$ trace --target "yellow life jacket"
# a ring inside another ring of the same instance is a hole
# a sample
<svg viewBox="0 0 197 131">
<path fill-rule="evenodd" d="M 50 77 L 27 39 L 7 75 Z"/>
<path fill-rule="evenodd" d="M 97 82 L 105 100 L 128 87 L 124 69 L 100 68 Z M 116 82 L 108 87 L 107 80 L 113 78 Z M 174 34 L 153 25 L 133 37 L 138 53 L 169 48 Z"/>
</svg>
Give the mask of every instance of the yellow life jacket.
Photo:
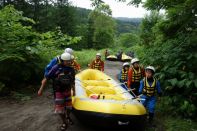
<svg viewBox="0 0 197 131">
<path fill-rule="evenodd" d="M 94 62 L 93 69 L 101 70 L 102 66 L 101 65 L 101 61 L 100 60 L 98 61 L 95 60 Z"/>
<path fill-rule="evenodd" d="M 153 80 L 152 85 L 149 85 L 149 81 L 148 83 L 147 78 L 144 78 L 144 83 L 143 94 L 144 94 L 150 97 L 150 96 L 154 96 L 155 94 L 156 87 L 157 81 L 157 79 L 153 77 Z"/>
<path fill-rule="evenodd" d="M 138 72 L 135 68 L 131 67 L 133 71 L 132 78 L 132 82 L 140 82 L 141 78 L 143 77 L 141 69 L 141 68 L 140 66 Z"/>
<path fill-rule="evenodd" d="M 121 78 L 121 80 L 126 81 L 128 76 L 128 70 L 126 70 L 122 69 Z"/>
</svg>

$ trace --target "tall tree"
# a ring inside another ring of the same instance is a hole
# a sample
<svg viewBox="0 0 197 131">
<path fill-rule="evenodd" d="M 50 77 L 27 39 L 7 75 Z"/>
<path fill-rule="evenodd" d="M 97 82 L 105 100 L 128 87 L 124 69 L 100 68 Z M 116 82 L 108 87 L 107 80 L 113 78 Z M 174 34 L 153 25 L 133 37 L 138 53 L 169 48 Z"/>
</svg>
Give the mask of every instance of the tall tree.
<svg viewBox="0 0 197 131">
<path fill-rule="evenodd" d="M 96 8 L 90 13 L 89 17 L 88 29 L 88 47 L 91 48 L 96 48 L 98 49 L 108 47 L 113 44 L 114 40 L 115 31 L 115 27 L 116 25 L 114 20 L 112 19 L 111 14 L 111 10 L 108 5 L 102 2 L 104 1 L 96 0 L 92 0 L 93 2 L 93 4 L 92 5 Z"/>
<path fill-rule="evenodd" d="M 75 34 L 76 19 L 75 15 L 76 13 L 74 8 L 68 0 L 56 0 L 58 1 L 50 0 L 5 0 L 1 3 L 0 1 L 0 3 L 2 6 L 10 4 L 14 5 L 14 7 L 18 10 L 23 11 L 24 15 L 25 16 L 34 19 L 34 20 L 36 23 L 36 24 L 32 26 L 38 31 L 41 32 L 43 32 L 51 30 L 56 30 L 54 29 L 58 26 L 61 27 L 62 32 L 74 36 Z"/>
<path fill-rule="evenodd" d="M 155 35 L 156 35 L 154 31 L 153 30 L 154 26 L 161 21 L 164 16 L 158 13 L 160 12 L 157 11 L 151 11 L 150 15 L 146 15 L 144 19 L 142 21 L 140 25 L 140 35 L 141 41 L 143 44 L 150 45 L 152 41 L 153 42 L 155 39 Z"/>
<path fill-rule="evenodd" d="M 73 36 L 75 35 L 76 23 L 77 19 L 76 21 L 75 17 L 76 19 L 75 15 L 76 11 L 75 11 L 74 7 L 72 7 L 68 1 L 69 0 L 59 0 L 56 6 L 56 9 L 54 17 L 53 18 L 55 19 L 53 19 L 57 26 L 60 26 L 63 33 L 68 33 L 68 34 Z"/>
</svg>

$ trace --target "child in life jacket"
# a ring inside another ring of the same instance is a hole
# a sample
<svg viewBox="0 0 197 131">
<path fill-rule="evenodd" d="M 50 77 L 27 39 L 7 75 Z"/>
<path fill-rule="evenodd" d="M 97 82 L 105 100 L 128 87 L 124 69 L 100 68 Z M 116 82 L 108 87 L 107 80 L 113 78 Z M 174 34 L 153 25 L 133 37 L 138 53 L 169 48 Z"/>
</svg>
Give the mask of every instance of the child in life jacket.
<svg viewBox="0 0 197 131">
<path fill-rule="evenodd" d="M 158 98 L 159 101 L 162 93 L 160 85 L 160 82 L 154 77 L 155 69 L 153 66 L 149 66 L 145 68 L 145 75 L 146 75 L 143 80 L 140 81 L 140 86 L 139 90 L 140 98 L 142 98 L 141 103 L 142 101 L 142 104 L 147 108 L 149 115 L 148 113 L 149 118 L 148 116 L 149 119 L 148 119 L 151 124 L 154 116 L 155 106 L 157 101 L 156 100 L 156 93 L 157 93 L 159 97 Z"/>
<path fill-rule="evenodd" d="M 127 89 L 128 73 L 130 65 L 128 62 L 124 62 L 126 63 L 123 63 L 123 66 L 121 70 L 119 75 L 118 76 L 119 81 L 122 83 L 121 86 L 126 89 Z"/>
</svg>

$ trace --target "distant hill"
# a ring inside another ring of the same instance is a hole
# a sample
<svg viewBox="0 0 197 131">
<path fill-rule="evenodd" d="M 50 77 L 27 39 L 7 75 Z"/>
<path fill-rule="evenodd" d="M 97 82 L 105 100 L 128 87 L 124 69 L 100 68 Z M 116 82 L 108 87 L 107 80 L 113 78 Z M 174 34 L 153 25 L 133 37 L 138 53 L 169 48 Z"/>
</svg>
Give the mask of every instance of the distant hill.
<svg viewBox="0 0 197 131">
<path fill-rule="evenodd" d="M 84 8 L 76 7 L 75 8 L 77 13 L 76 14 L 77 20 L 78 18 L 78 23 L 83 24 L 87 24 L 88 22 L 88 16 L 91 11 L 92 10 Z"/>
<path fill-rule="evenodd" d="M 120 17 L 115 17 L 117 18 L 113 18 L 116 20 L 117 24 L 117 30 L 118 34 L 125 33 L 134 33 L 138 31 L 138 28 L 142 20 L 142 18 L 134 18 Z"/>
<path fill-rule="evenodd" d="M 143 18 L 134 18 L 120 17 L 115 17 L 116 20 L 118 20 L 122 21 L 127 22 L 140 23 L 142 19 Z"/>
<path fill-rule="evenodd" d="M 119 17 L 114 17 L 115 22 L 116 20 L 117 26 L 117 32 L 118 34 L 125 33 L 133 33 L 138 31 L 138 27 L 142 20 L 142 18 L 135 18 Z M 76 14 L 77 20 L 78 18 L 78 23 L 81 24 L 87 24 L 88 22 L 88 16 L 91 11 L 90 9 L 81 8 L 79 7 L 75 7 L 77 13 Z"/>
</svg>

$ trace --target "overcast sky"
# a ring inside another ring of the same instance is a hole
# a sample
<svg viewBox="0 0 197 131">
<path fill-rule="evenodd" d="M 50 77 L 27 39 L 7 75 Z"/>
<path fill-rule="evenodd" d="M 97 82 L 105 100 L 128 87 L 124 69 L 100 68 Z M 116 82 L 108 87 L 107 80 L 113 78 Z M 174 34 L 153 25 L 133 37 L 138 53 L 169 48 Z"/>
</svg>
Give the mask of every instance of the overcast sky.
<svg viewBox="0 0 197 131">
<path fill-rule="evenodd" d="M 147 12 L 144 8 L 140 7 L 136 8 L 135 6 L 128 6 L 127 3 L 118 2 L 114 0 L 102 0 L 109 5 L 112 10 L 112 16 L 115 17 L 126 17 L 133 18 L 144 17 L 144 16 Z M 74 6 L 81 7 L 89 9 L 92 9 L 90 0 L 70 0 L 68 1 L 72 2 Z"/>
</svg>

